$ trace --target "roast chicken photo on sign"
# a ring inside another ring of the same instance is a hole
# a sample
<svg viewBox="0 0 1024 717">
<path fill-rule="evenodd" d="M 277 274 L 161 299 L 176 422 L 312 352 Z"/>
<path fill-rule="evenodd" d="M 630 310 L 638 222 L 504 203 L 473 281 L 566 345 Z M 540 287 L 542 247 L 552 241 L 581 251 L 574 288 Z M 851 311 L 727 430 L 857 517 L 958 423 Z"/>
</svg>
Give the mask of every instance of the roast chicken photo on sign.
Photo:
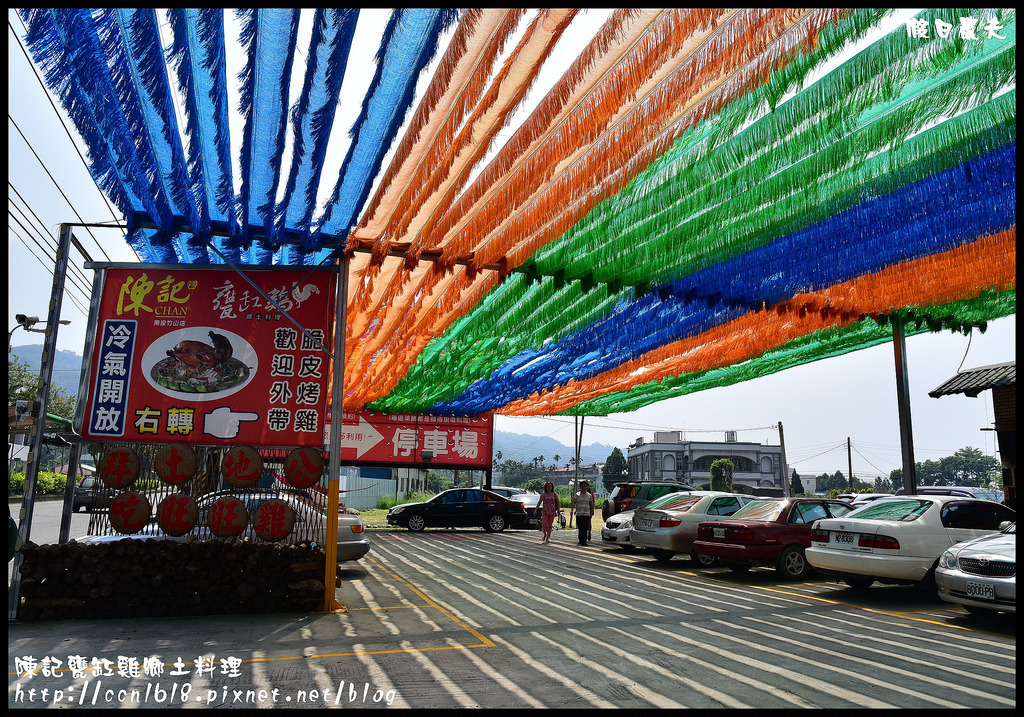
<svg viewBox="0 0 1024 717">
<path fill-rule="evenodd" d="M 212 393 L 232 388 L 246 381 L 250 374 L 250 369 L 244 363 L 232 357 L 232 347 L 229 338 L 209 330 L 210 344 L 194 340 L 183 340 L 167 351 L 167 357 L 157 362 L 151 370 L 152 378 L 163 387 L 177 391 L 189 393 Z"/>
</svg>

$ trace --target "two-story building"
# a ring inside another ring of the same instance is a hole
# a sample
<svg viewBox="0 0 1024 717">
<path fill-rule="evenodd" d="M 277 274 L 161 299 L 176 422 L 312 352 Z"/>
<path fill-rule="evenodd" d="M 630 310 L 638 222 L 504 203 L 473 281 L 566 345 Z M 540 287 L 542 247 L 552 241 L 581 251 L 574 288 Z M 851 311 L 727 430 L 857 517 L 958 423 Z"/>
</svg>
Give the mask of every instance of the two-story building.
<svg viewBox="0 0 1024 717">
<path fill-rule="evenodd" d="M 734 490 L 740 492 L 757 487 L 784 488 L 783 482 L 786 472 L 782 464 L 782 451 L 779 445 L 739 442 L 735 431 L 726 431 L 724 442 L 683 440 L 681 431 L 655 432 L 653 442 L 646 442 L 641 436 L 627 448 L 628 481 L 675 480 L 702 488 L 710 485 L 710 467 L 715 460 L 726 458 L 734 464 L 733 481 Z"/>
</svg>

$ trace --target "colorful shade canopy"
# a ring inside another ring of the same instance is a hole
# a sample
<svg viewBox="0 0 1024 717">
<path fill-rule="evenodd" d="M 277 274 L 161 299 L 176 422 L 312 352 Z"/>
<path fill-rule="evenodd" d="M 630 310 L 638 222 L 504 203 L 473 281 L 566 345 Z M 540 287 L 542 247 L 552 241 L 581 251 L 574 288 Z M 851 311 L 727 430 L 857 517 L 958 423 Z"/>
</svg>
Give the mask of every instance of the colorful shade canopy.
<svg viewBox="0 0 1024 717">
<path fill-rule="evenodd" d="M 21 10 L 32 56 L 87 145 L 94 180 L 126 217 L 128 241 L 146 262 L 311 266 L 345 260 L 349 281 L 344 408 L 448 414 L 590 415 L 632 410 L 658 400 L 750 379 L 889 340 L 894 319 L 914 332 L 971 329 L 1015 312 L 1015 12 L 1010 9 L 927 9 L 914 14 L 876 9 L 617 9 L 510 137 L 510 124 L 558 45 L 577 25 L 574 9 L 393 9 L 372 69 L 349 62 L 360 28 L 358 9 L 68 9 Z M 364 97 L 344 97 L 345 79 L 354 73 L 372 76 Z M 350 138 L 339 170 L 328 171 L 325 158 L 341 136 Z M 361 107 L 353 124 L 340 127 L 338 106 L 352 102 Z M 228 73 L 229 57 L 240 58 L 241 74 Z"/>
</svg>

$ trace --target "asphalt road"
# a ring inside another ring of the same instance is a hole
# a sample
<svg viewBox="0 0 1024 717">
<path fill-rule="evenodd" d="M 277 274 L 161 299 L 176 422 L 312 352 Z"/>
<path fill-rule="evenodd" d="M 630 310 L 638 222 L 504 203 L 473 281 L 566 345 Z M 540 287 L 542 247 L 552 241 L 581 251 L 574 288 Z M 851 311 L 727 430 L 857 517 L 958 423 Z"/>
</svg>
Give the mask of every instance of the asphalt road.
<svg viewBox="0 0 1024 717">
<path fill-rule="evenodd" d="M 536 530 L 491 534 L 475 530 L 410 532 L 381 530 L 371 532 L 372 553 L 344 573 L 337 595 L 348 611 L 335 613 L 19 623 L 9 624 L 9 706 L 18 708 L 58 704 L 69 706 L 201 707 L 622 708 L 960 708 L 1011 709 L 1016 705 L 1015 626 L 1012 617 L 975 618 L 958 608 L 930 600 L 912 588 L 876 587 L 862 595 L 822 577 L 787 584 L 768 569 L 737 575 L 720 568 L 697 572 L 683 559 L 666 564 L 598 544 L 579 548 L 572 530 L 558 531 L 550 545 L 540 545 Z M 111 661 L 107 675 L 69 672 L 72 656 Z M 44 656 L 63 661 L 49 677 L 41 673 Z M 153 656 L 163 674 L 138 668 Z M 35 663 L 36 676 L 17 675 Z"/>
</svg>

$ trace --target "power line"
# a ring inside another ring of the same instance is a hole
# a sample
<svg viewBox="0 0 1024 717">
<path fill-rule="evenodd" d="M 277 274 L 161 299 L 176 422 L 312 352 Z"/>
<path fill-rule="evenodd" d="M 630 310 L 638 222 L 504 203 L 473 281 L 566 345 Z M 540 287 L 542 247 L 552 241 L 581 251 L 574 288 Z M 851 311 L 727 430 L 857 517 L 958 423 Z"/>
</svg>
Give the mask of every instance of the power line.
<svg viewBox="0 0 1024 717">
<path fill-rule="evenodd" d="M 886 475 L 892 472 L 881 469 L 876 466 L 862 454 L 856 446 L 852 446 L 854 452 L 856 452 L 860 457 L 877 471 Z"/>
<path fill-rule="evenodd" d="M 27 203 L 17 190 L 9 182 L 9 186 L 23 203 L 28 211 L 36 221 L 39 227 L 26 227 L 26 229 L 31 228 L 39 235 L 49 239 L 49 257 L 56 260 L 56 250 L 58 246 L 57 240 L 46 230 L 38 216 Z M 84 272 L 84 270 L 72 262 L 68 262 L 70 272 L 77 272 L 77 277 L 85 284 L 84 293 L 88 296 L 91 292 L 90 288 L 91 282 Z M 28 223 L 29 218 L 25 211 L 12 202 L 12 206 L 16 207 Z M 85 257 L 87 261 L 89 257 Z"/>
<path fill-rule="evenodd" d="M 25 226 L 9 209 L 9 216 L 33 241 L 41 249 L 46 253 L 48 258 L 54 260 L 55 256 L 49 248 L 45 248 L 35 239 L 35 235 L 32 232 L 32 227 Z M 81 291 L 86 299 L 91 294 L 90 290 L 76 283 L 79 279 L 70 273 L 66 276 L 65 289 L 73 288 Z M 70 279 L 70 288 L 68 285 Z"/>
<path fill-rule="evenodd" d="M 43 93 L 50 105 L 84 167 L 88 171 L 89 165 L 79 148 L 67 125 L 61 112 L 54 103 L 52 98 L 33 63 L 9 19 L 9 29 L 15 37 L 25 59 Z M 115 221 L 120 222 L 118 214 L 102 191 L 99 191 L 97 186 L 98 193 Z M 102 246 L 90 230 L 86 228 L 87 233 L 107 260 L 112 261 Z M 60 191 L 60 187 L 46 168 L 45 163 L 36 155 L 37 160 L 50 177 L 54 184 Z M 86 224 L 85 220 L 80 216 L 68 198 L 61 193 L 81 223 Z M 31 144 L 15 123 L 16 128 L 34 155 L 36 154 Z M 130 247 L 138 260 L 139 256 L 134 247 Z M 9 119 L 14 123 L 13 118 L 9 114 Z M 24 21 L 19 18 L 24 28 Z"/>
<path fill-rule="evenodd" d="M 52 275 L 53 269 L 40 259 L 32 250 L 20 235 L 15 231 L 9 227 L 9 231 L 23 243 L 29 252 L 44 268 L 47 271 Z M 69 293 L 67 297 L 83 315 L 83 317 L 87 317 L 88 313 L 79 303 L 77 299 L 73 295 Z"/>
</svg>

